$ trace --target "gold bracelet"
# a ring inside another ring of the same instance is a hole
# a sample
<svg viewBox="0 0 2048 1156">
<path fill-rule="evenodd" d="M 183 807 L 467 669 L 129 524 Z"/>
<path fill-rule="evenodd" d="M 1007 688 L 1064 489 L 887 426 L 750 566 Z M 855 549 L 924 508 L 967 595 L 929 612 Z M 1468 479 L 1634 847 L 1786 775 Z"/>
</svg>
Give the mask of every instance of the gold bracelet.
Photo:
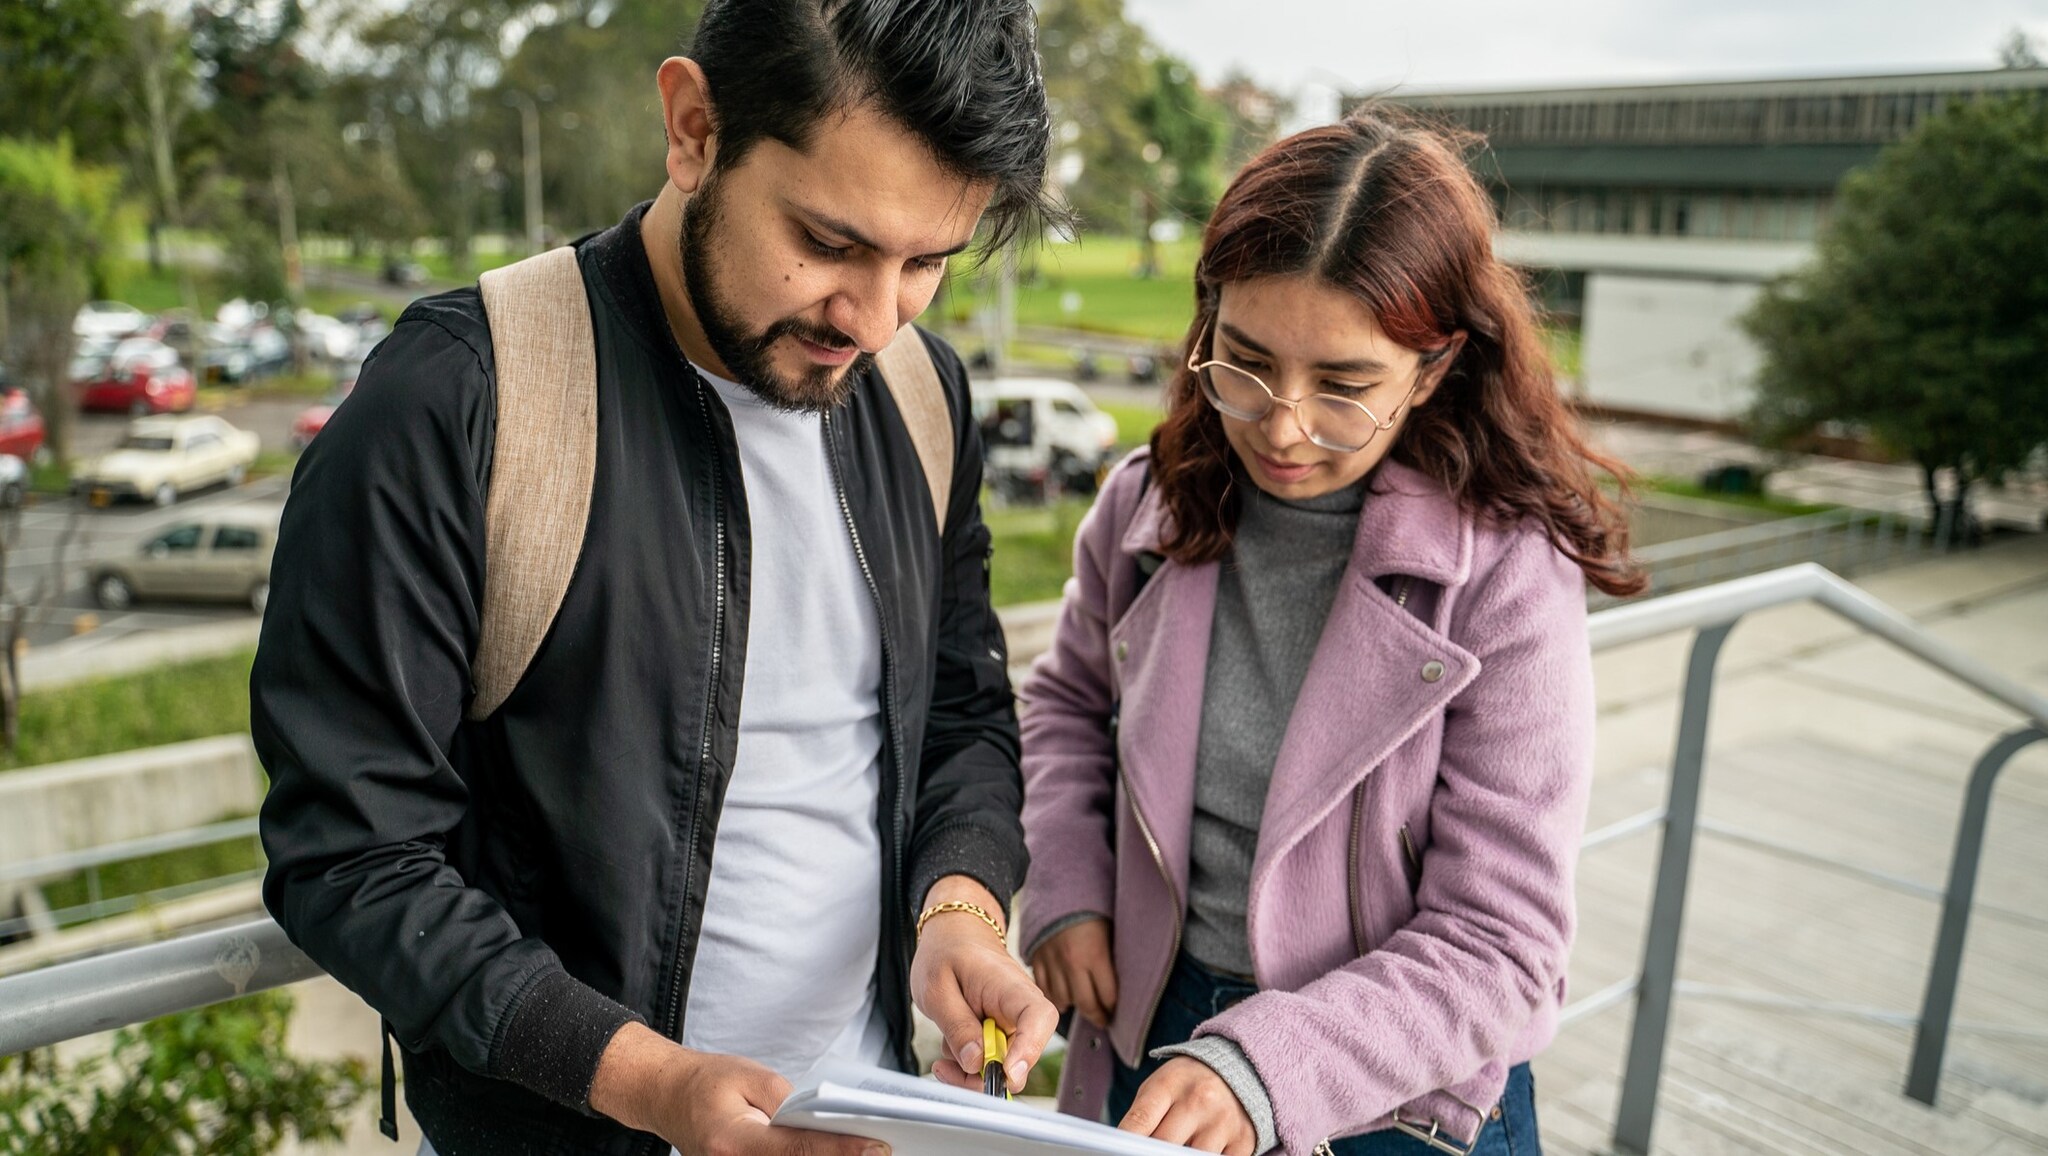
<svg viewBox="0 0 2048 1156">
<path fill-rule="evenodd" d="M 920 940 L 925 923 L 935 916 L 950 912 L 960 912 L 973 915 L 989 926 L 997 935 L 999 939 L 1007 943 L 1007 936 L 1003 926 L 984 909 L 975 903 L 963 901 L 948 901 L 933 905 L 921 913 L 916 923 L 916 937 Z"/>
</svg>

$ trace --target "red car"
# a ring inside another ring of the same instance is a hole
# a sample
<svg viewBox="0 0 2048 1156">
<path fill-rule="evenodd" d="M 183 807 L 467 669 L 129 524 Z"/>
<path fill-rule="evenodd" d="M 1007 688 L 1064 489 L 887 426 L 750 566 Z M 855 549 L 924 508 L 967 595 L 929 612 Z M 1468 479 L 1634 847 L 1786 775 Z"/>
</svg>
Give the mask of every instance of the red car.
<svg viewBox="0 0 2048 1156">
<path fill-rule="evenodd" d="M 357 363 L 344 369 L 337 382 L 335 390 L 320 403 L 307 408 L 294 421 L 288 440 L 293 451 L 303 451 L 324 428 L 335 409 L 352 392 L 361 363 Z"/>
<path fill-rule="evenodd" d="M 85 411 L 129 413 L 139 415 L 190 411 L 196 399 L 196 384 L 191 373 L 179 363 L 176 351 L 153 339 L 135 338 L 122 341 L 108 358 L 104 368 L 81 386 L 80 405 Z"/>
<path fill-rule="evenodd" d="M 19 458 L 25 462 L 33 462 L 45 438 L 44 421 L 24 390 L 13 388 L 0 393 L 0 454 Z"/>
</svg>

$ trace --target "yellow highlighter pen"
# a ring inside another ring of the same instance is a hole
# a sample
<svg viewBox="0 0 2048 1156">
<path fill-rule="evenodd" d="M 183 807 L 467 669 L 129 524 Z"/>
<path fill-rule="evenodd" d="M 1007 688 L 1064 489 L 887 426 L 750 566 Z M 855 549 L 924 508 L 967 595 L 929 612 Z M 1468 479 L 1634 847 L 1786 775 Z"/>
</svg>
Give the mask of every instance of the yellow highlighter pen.
<svg viewBox="0 0 2048 1156">
<path fill-rule="evenodd" d="M 982 1070 L 983 1090 L 987 1094 L 1008 1100 L 1012 1098 L 1004 1065 L 1007 1055 L 1007 1036 L 991 1017 L 983 1021 L 984 1062 Z"/>
</svg>

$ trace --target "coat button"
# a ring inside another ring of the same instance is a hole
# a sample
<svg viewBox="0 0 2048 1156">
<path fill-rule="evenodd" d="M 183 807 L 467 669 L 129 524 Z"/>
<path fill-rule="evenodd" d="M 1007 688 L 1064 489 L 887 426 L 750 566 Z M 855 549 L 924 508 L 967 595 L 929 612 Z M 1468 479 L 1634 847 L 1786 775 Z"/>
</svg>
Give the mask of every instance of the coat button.
<svg viewBox="0 0 2048 1156">
<path fill-rule="evenodd" d="M 1422 666 L 1421 675 L 1424 682 L 1435 683 L 1441 680 L 1445 673 L 1445 665 L 1439 661 L 1431 660 Z"/>
<path fill-rule="evenodd" d="M 1127 641 L 1118 641 L 1115 646 L 1115 655 L 1116 661 L 1121 662 L 1127 660 L 1129 653 L 1129 647 Z"/>
</svg>

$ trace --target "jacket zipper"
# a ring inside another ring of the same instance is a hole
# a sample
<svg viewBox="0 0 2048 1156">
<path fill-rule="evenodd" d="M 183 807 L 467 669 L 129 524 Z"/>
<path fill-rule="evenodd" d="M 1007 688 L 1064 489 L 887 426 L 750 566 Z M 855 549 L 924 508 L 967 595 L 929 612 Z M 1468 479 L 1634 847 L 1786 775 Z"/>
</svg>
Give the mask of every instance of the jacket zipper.
<svg viewBox="0 0 2048 1156">
<path fill-rule="evenodd" d="M 891 819 L 894 835 L 891 859 L 894 871 L 886 894 L 893 897 L 904 885 L 904 859 L 907 836 L 903 829 L 903 811 L 908 798 L 907 757 L 896 712 L 896 666 L 885 606 L 871 568 L 847 497 L 837 449 L 838 443 L 831 412 L 825 412 L 822 418 L 837 500 L 855 552 L 857 562 L 874 603 L 882 649 L 884 691 L 883 712 L 895 765 L 897 789 Z M 906 922 L 900 914 L 897 922 Z"/>
<path fill-rule="evenodd" d="M 714 534 L 714 617 L 709 675 L 701 732 L 698 772 L 701 784 L 710 760 L 715 709 L 722 675 L 723 634 L 726 620 L 726 517 L 723 466 L 716 471 L 713 490 Z M 684 1010 L 682 993 L 685 940 L 679 923 L 674 964 L 670 977 L 668 1026 L 664 1034 L 680 1043 Z M 697 844 L 702 826 L 702 793 L 700 788 L 697 813 L 693 818 L 685 851 L 682 900 L 685 909 L 680 918 L 686 919 Z M 699 407 L 705 403 L 701 391 L 707 387 L 699 380 Z M 707 415 L 707 426 L 711 426 L 714 440 L 717 432 Z"/>
<path fill-rule="evenodd" d="M 1115 754 L 1118 777 L 1122 782 L 1134 818 L 1165 884 L 1174 900 L 1173 909 L 1175 915 L 1172 947 L 1168 957 L 1168 979 L 1181 947 L 1184 929 L 1185 905 L 1164 862 L 1163 855 L 1138 805 L 1119 751 Z M 1147 1013 L 1139 1036 L 1141 1052 L 1144 1040 L 1149 1039 L 1151 1029 L 1164 994 L 1165 982 L 1163 981 Z"/>
<path fill-rule="evenodd" d="M 1354 948 L 1361 958 L 1367 953 L 1365 938 L 1361 874 L 1363 867 L 1362 828 L 1364 816 L 1366 783 L 1361 783 L 1355 794 L 1350 832 L 1347 880 L 1347 888 Z M 1403 575 L 1394 587 L 1394 594 L 1397 608 L 1405 609 L 1410 593 L 1410 579 Z M 1408 838 L 1405 824 L 1401 834 L 1405 845 Z M 1413 859 L 1412 846 L 1408 852 Z"/>
<path fill-rule="evenodd" d="M 1365 785 L 1361 783 L 1354 793 L 1354 802 L 1350 830 L 1347 881 L 1351 927 L 1355 952 L 1360 958 L 1367 954 L 1360 874 L 1362 867 L 1362 829 L 1365 807 Z"/>
</svg>

